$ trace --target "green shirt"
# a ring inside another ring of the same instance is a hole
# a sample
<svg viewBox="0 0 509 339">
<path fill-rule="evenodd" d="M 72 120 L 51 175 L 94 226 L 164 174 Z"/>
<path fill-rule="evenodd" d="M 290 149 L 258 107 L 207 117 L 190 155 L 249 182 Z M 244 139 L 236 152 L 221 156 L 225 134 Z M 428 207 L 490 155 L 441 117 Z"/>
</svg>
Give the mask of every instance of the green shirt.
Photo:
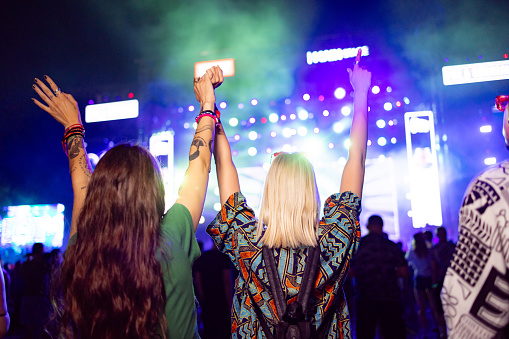
<svg viewBox="0 0 509 339">
<path fill-rule="evenodd" d="M 176 339 L 199 338 L 196 323 L 196 315 L 195 298 L 192 277 L 192 267 L 194 260 L 198 258 L 200 254 L 199 247 L 196 240 L 191 215 L 187 208 L 180 204 L 176 203 L 170 209 L 164 217 L 161 228 L 161 246 L 167 259 L 163 260 L 159 258 L 163 272 L 167 301 L 165 311 L 169 330 L 168 337 L 171 339 Z"/>
<path fill-rule="evenodd" d="M 168 325 L 168 339 L 175 339 L 199 338 L 197 327 L 195 300 L 192 277 L 192 267 L 194 260 L 200 256 L 200 250 L 195 237 L 191 214 L 187 208 L 176 202 L 164 216 L 161 228 L 160 246 L 164 254 L 161 258 L 159 252 L 157 257 L 161 265 L 166 294 L 166 302 L 165 313 Z M 68 241 L 68 248 L 76 243 L 76 234 Z"/>
</svg>

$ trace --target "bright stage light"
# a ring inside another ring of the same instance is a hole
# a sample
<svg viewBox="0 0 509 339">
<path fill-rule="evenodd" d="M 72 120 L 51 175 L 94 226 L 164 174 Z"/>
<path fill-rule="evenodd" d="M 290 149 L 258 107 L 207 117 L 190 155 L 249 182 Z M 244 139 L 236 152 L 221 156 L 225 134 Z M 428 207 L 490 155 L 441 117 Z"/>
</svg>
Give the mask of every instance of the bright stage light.
<svg viewBox="0 0 509 339">
<path fill-rule="evenodd" d="M 287 152 L 288 153 L 292 151 L 292 146 L 288 144 L 284 144 L 286 145 L 283 145 L 282 150 L 283 152 Z"/>
<path fill-rule="evenodd" d="M 480 132 L 483 133 L 487 133 L 492 132 L 492 126 L 490 125 L 485 125 L 480 127 Z"/>
<path fill-rule="evenodd" d="M 248 154 L 251 156 L 253 156 L 257 154 L 257 149 L 254 147 L 250 147 L 248 150 Z"/>
<path fill-rule="evenodd" d="M 193 122 L 193 129 L 195 129 L 196 131 L 198 124 L 195 122 Z"/>
<path fill-rule="evenodd" d="M 389 120 L 388 123 L 389 126 L 393 126 L 394 125 L 394 121 L 393 120 Z"/>
<path fill-rule="evenodd" d="M 388 143 L 387 142 L 386 138 L 382 137 L 381 137 L 379 138 L 378 138 L 377 142 L 379 146 L 384 146 Z"/>
<path fill-rule="evenodd" d="M 258 100 L 256 99 L 252 99 L 251 101 L 251 105 L 256 106 L 258 104 Z"/>
<path fill-rule="evenodd" d="M 390 102 L 386 102 L 384 105 L 384 109 L 387 111 L 393 110 L 392 109 L 392 104 Z"/>
<path fill-rule="evenodd" d="M 135 95 L 131 92 L 128 94 L 128 98 L 132 99 L 134 96 Z"/>
<path fill-rule="evenodd" d="M 277 135 L 278 134 L 274 131 L 271 131 L 270 134 L 271 137 L 276 137 Z"/>
<path fill-rule="evenodd" d="M 402 105 L 400 101 L 397 101 L 396 104 L 397 107 L 401 107 L 401 105 Z"/>
<path fill-rule="evenodd" d="M 450 66 L 445 66 L 442 68 L 443 80 L 444 85 L 450 85 L 472 83 L 509 79 L 509 60 L 504 60 L 500 61 L 479 63 Z"/>
<path fill-rule="evenodd" d="M 291 129 L 289 128 L 284 128 L 282 131 L 283 136 L 287 138 L 291 136 L 292 134 Z"/>
<path fill-rule="evenodd" d="M 222 206 L 221 207 L 221 203 L 214 203 L 214 206 L 213 207 L 215 211 L 220 211 Z"/>
<path fill-rule="evenodd" d="M 495 162 L 497 162 L 495 157 L 488 157 L 490 158 L 486 158 L 484 161 L 485 165 L 493 165 L 497 163 Z"/>
<path fill-rule="evenodd" d="M 324 101 L 324 99 L 325 99 L 323 95 L 319 95 L 318 100 L 320 101 Z"/>
<path fill-rule="evenodd" d="M 297 130 L 294 128 L 292 128 L 291 131 L 291 135 L 296 135 L 297 134 Z"/>
<path fill-rule="evenodd" d="M 376 123 L 377 127 L 382 129 L 383 128 L 386 126 L 386 122 L 382 119 L 380 119 L 376 121 Z"/>
<path fill-rule="evenodd" d="M 105 121 L 109 121 L 134 118 L 138 117 L 139 113 L 139 104 L 138 100 L 128 100 L 124 101 L 108 103 L 105 103 L 93 105 L 87 105 L 85 108 L 85 121 L 88 123 Z"/>
<path fill-rule="evenodd" d="M 387 92 L 390 93 L 392 92 L 392 87 L 388 86 L 386 89 Z"/>
<path fill-rule="evenodd" d="M 287 98 L 286 100 L 285 98 L 285 104 L 288 105 L 291 103 L 291 99 Z"/>
<path fill-rule="evenodd" d="M 263 117 L 261 119 L 261 123 L 264 124 L 267 122 L 267 118 Z"/>
<path fill-rule="evenodd" d="M 243 109 L 244 108 L 244 104 L 243 103 L 239 103 L 238 106 L 239 109 Z"/>
<path fill-rule="evenodd" d="M 241 137 L 239 134 L 235 134 L 234 136 L 234 140 L 236 141 L 239 141 Z"/>
<path fill-rule="evenodd" d="M 333 127 L 334 132 L 339 133 L 343 132 L 344 128 L 342 123 L 338 122 L 334 124 Z"/>
<path fill-rule="evenodd" d="M 278 114 L 275 113 L 271 113 L 269 116 L 269 121 L 273 123 L 277 122 L 279 119 L 279 118 Z"/>
<path fill-rule="evenodd" d="M 256 140 L 258 136 L 257 132 L 253 131 L 250 131 L 248 135 L 248 138 L 251 140 Z"/>
<path fill-rule="evenodd" d="M 219 187 L 215 187 L 214 189 L 214 193 L 216 196 L 220 196 L 220 194 Z"/>
<path fill-rule="evenodd" d="M 96 166 L 99 160 L 99 156 L 94 153 L 88 153 L 88 156 L 90 161 L 92 165 L 92 166 Z"/>
<path fill-rule="evenodd" d="M 189 107 L 188 105 L 188 110 L 189 112 L 193 112 L 195 109 L 196 108 L 192 105 L 190 105 Z"/>
<path fill-rule="evenodd" d="M 351 110 L 352 110 L 350 106 L 345 106 L 341 108 L 341 112 L 343 116 L 347 116 L 351 114 Z"/>
<path fill-rule="evenodd" d="M 93 105 L 94 103 L 94 102 L 91 98 L 88 102 L 89 105 Z"/>
<path fill-rule="evenodd" d="M 299 109 L 298 113 L 299 119 L 304 120 L 305 120 L 309 117 L 309 113 L 304 109 L 302 108 L 300 109 Z"/>
<path fill-rule="evenodd" d="M 331 142 L 328 144 L 328 148 L 331 149 L 333 149 L 335 145 L 333 145 L 335 144 Z"/>
<path fill-rule="evenodd" d="M 307 128 L 303 126 L 302 126 L 298 128 L 298 134 L 301 136 L 305 136 L 307 133 Z"/>
<path fill-rule="evenodd" d="M 267 147 L 266 149 L 266 153 L 269 154 L 273 153 L 272 152 L 272 148 L 271 147 Z"/>
<path fill-rule="evenodd" d="M 249 119 L 249 123 L 253 124 L 257 121 L 256 120 L 254 117 L 250 117 Z"/>
<path fill-rule="evenodd" d="M 409 98 L 408 97 L 404 97 L 404 99 L 403 99 L 405 104 L 407 104 L 407 106 L 410 102 Z"/>
<path fill-rule="evenodd" d="M 179 112 L 177 113 L 183 113 L 184 110 L 183 107 L 179 107 L 177 111 Z"/>
<path fill-rule="evenodd" d="M 230 118 L 229 121 L 230 126 L 234 127 L 238 125 L 238 119 L 236 118 Z"/>
<path fill-rule="evenodd" d="M 325 117 L 329 116 L 330 112 L 328 110 L 324 110 L 322 114 L 324 115 L 322 116 L 327 116 Z"/>
<path fill-rule="evenodd" d="M 183 125 L 184 128 L 187 129 L 191 126 L 190 125 L 189 122 L 185 122 Z"/>
<path fill-rule="evenodd" d="M 313 130 L 314 133 L 316 134 L 320 132 L 320 129 L 317 127 L 316 126 Z"/>
<path fill-rule="evenodd" d="M 284 121 L 287 119 L 286 115 L 281 115 L 280 118 L 283 122 Z"/>
<path fill-rule="evenodd" d="M 339 100 L 343 99 L 346 95 L 346 92 L 344 88 L 340 87 L 338 87 L 334 92 L 334 96 Z"/>
<path fill-rule="evenodd" d="M 392 144 L 396 144 L 397 140 L 394 136 L 393 138 L 392 136 L 391 141 Z"/>
<path fill-rule="evenodd" d="M 372 87 L 372 92 L 373 94 L 377 94 L 380 93 L 380 87 L 375 85 L 375 86 Z"/>
<path fill-rule="evenodd" d="M 307 101 L 310 100 L 310 95 L 308 94 L 304 94 L 303 96 L 303 100 Z"/>
<path fill-rule="evenodd" d="M 448 137 L 445 133 L 442 137 L 442 139 L 445 143 L 448 139 Z"/>
<path fill-rule="evenodd" d="M 220 106 L 221 109 L 225 109 L 227 107 L 227 103 L 223 101 L 224 102 L 221 102 L 219 106 Z"/>
<path fill-rule="evenodd" d="M 344 145 L 345 149 L 349 149 L 351 144 L 351 142 L 349 138 L 344 141 Z"/>
<path fill-rule="evenodd" d="M 381 161 L 385 161 L 386 158 L 384 154 L 382 154 L 378 156 L 378 160 Z"/>
<path fill-rule="evenodd" d="M 199 224 L 203 224 L 205 221 L 205 219 L 203 215 L 200 217 Z"/>
<path fill-rule="evenodd" d="M 338 162 L 340 166 L 344 166 L 346 164 L 347 160 L 345 157 L 340 157 L 338 160 Z"/>
<path fill-rule="evenodd" d="M 296 119 L 296 115 L 292 113 L 291 115 L 290 113 L 290 118 L 291 120 L 295 120 Z"/>
</svg>

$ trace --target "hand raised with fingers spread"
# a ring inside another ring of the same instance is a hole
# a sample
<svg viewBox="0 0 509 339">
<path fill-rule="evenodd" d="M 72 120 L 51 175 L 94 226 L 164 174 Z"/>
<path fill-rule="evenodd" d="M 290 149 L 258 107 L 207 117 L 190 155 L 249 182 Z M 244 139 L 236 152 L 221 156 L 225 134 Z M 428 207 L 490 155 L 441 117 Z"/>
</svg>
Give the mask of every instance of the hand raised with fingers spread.
<svg viewBox="0 0 509 339">
<path fill-rule="evenodd" d="M 49 85 L 49 89 L 44 82 L 39 79 L 35 78 L 35 83 L 32 87 L 46 104 L 46 105 L 36 99 L 32 98 L 33 102 L 42 109 L 49 113 L 53 117 L 66 128 L 73 125 L 78 124 L 82 125 L 81 118 L 77 102 L 72 95 L 61 92 L 59 88 L 49 76 L 43 76 Z"/>
<path fill-rule="evenodd" d="M 350 81 L 355 91 L 359 91 L 366 92 L 368 91 L 371 84 L 371 73 L 363 67 L 359 66 L 359 64 L 361 57 L 362 50 L 359 48 L 354 64 L 353 70 L 349 68 L 347 70 L 349 74 Z"/>
</svg>

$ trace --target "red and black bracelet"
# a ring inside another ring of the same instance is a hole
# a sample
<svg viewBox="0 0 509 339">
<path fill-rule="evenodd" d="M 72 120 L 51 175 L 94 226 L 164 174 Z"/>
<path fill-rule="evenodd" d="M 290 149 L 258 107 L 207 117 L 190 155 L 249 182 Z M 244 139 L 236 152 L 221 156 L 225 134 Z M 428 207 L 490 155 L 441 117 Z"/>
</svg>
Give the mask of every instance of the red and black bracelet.
<svg viewBox="0 0 509 339">
<path fill-rule="evenodd" d="M 84 136 L 85 130 L 82 124 L 76 124 L 67 128 L 61 141 L 62 142 L 62 146 L 65 154 L 68 156 L 67 143 L 67 139 L 72 136 L 77 135 L 81 135 L 82 139 Z"/>
<path fill-rule="evenodd" d="M 219 123 L 219 117 L 215 111 L 209 110 L 203 110 L 205 111 L 201 111 L 200 114 L 197 115 L 195 120 L 197 124 L 201 118 L 205 116 L 208 116 L 214 119 L 215 120 L 215 124 L 218 125 Z M 220 116 L 220 113 L 219 114 Z"/>
</svg>

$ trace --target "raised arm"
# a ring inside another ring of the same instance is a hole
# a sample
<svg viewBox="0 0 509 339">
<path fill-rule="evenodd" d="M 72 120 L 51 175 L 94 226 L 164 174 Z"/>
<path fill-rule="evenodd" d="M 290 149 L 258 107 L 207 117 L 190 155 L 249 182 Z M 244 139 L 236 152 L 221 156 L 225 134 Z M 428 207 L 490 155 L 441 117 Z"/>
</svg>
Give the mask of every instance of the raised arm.
<svg viewBox="0 0 509 339">
<path fill-rule="evenodd" d="M 196 231 L 203 209 L 209 177 L 211 157 L 214 139 L 216 122 L 213 116 L 201 114 L 205 111 L 214 111 L 215 103 L 215 98 L 214 89 L 212 84 L 214 80 L 222 76 L 222 72 L 219 76 L 220 71 L 219 67 L 213 67 L 207 71 L 206 74 L 199 79 L 195 79 L 194 86 L 195 95 L 201 107 L 197 128 L 190 148 L 189 159 L 189 165 L 184 177 L 184 181 L 179 190 L 176 202 L 186 206 L 192 217 L 195 232 Z"/>
<path fill-rule="evenodd" d="M 350 145 L 348 157 L 342 176 L 340 190 L 340 192 L 350 191 L 362 198 L 362 191 L 364 178 L 367 141 L 367 95 L 371 82 L 371 73 L 358 65 L 361 55 L 361 50 L 359 49 L 353 70 L 348 69 L 352 86 L 354 89 L 354 111 L 350 135 Z"/>
<path fill-rule="evenodd" d="M 214 156 L 216 167 L 217 176 L 220 194 L 220 198 L 221 204 L 224 204 L 233 193 L 240 191 L 238 175 L 236 168 L 232 160 L 232 159 L 230 146 L 221 123 L 216 128 L 216 132 L 214 148 Z"/>
<path fill-rule="evenodd" d="M 32 97 L 33 102 L 42 109 L 47 112 L 60 123 L 63 125 L 66 130 L 65 136 L 69 135 L 64 141 L 66 145 L 74 197 L 72 213 L 71 228 L 70 237 L 77 232 L 77 220 L 85 199 L 87 187 L 91 177 L 92 169 L 83 141 L 83 127 L 78 106 L 76 101 L 72 95 L 61 92 L 59 88 L 49 76 L 43 76 L 51 88 L 49 88 L 40 80 L 35 77 L 35 83 L 32 87 L 46 104 L 46 105 L 37 100 Z M 77 133 L 82 129 L 82 133 Z"/>
</svg>

